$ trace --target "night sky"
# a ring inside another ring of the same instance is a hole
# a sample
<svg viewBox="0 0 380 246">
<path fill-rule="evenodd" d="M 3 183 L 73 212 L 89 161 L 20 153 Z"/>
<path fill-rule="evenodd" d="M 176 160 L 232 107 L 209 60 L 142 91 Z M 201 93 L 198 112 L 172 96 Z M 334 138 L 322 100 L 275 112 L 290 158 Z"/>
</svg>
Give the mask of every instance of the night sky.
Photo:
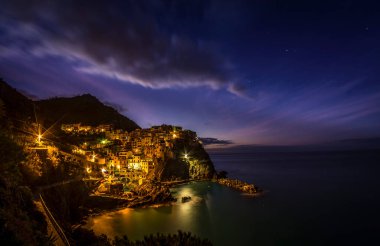
<svg viewBox="0 0 380 246">
<path fill-rule="evenodd" d="M 122 113 L 135 121 L 144 128 L 164 123 L 180 125 L 197 132 L 199 136 L 231 141 L 236 144 L 265 144 L 276 145 L 307 144 L 351 138 L 380 137 L 380 4 L 375 1 L 235 1 L 187 1 L 183 0 L 125 1 L 12 1 L 0 0 L 0 76 L 14 87 L 36 99 L 91 93 L 107 104 L 113 105 Z"/>
</svg>

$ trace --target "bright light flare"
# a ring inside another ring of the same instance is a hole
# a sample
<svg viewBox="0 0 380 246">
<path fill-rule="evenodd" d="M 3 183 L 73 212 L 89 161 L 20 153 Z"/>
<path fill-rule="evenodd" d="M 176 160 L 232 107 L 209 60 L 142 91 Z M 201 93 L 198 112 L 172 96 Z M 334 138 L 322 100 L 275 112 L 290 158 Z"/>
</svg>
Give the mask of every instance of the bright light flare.
<svg viewBox="0 0 380 246">
<path fill-rule="evenodd" d="M 37 143 L 40 144 L 41 144 L 42 135 L 40 134 L 38 134 L 37 139 Z"/>
<path fill-rule="evenodd" d="M 190 156 L 189 157 L 189 153 L 185 151 L 183 154 L 183 158 L 187 160 L 188 160 Z"/>
</svg>

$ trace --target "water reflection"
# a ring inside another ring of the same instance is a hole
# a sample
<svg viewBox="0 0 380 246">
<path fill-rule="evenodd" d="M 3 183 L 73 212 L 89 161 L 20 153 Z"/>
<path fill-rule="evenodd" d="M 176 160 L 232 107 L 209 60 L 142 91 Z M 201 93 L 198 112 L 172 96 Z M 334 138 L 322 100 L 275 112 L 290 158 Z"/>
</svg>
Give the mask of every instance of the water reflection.
<svg viewBox="0 0 380 246">
<path fill-rule="evenodd" d="M 213 183 L 203 182 L 183 185 L 174 190 L 176 196 L 179 200 L 175 205 L 167 207 L 123 210 L 94 217 L 89 220 L 87 226 L 99 234 L 104 233 L 111 236 L 128 234 L 129 239 L 142 239 L 144 235 L 158 232 L 165 233 L 175 233 L 178 229 L 191 232 L 202 238 L 208 238 L 216 245 L 324 245 L 328 244 L 347 245 L 370 245 L 370 239 L 376 239 L 376 233 L 372 229 L 377 226 L 373 216 L 380 206 L 378 196 L 379 178 L 379 158 L 371 155 L 342 154 L 338 159 L 333 153 L 330 161 L 311 154 L 310 160 L 299 159 L 280 161 L 270 153 L 264 161 L 258 160 L 254 155 L 239 162 L 240 155 L 223 156 L 216 163 L 221 164 L 220 169 L 228 170 L 234 166 L 241 171 L 235 175 L 270 190 L 270 194 L 257 197 L 242 196 L 239 192 Z M 192 200 L 186 203 L 181 202 L 181 196 L 191 196 Z M 362 191 L 365 186 L 366 192 Z"/>
<path fill-rule="evenodd" d="M 175 233 L 177 230 L 190 231 L 194 233 L 200 233 L 210 227 L 210 215 L 209 210 L 211 199 L 211 194 L 209 194 L 211 187 L 206 181 L 205 183 L 189 184 L 172 189 L 174 195 L 177 199 L 177 202 L 171 206 L 167 206 L 132 209 L 124 209 L 89 218 L 88 222 L 85 227 L 93 229 L 95 233 L 99 234 L 103 233 L 111 237 L 127 234 L 130 239 L 142 239 L 144 235 L 151 233 Z M 182 203 L 181 198 L 189 195 L 192 198 L 187 202 Z"/>
<path fill-rule="evenodd" d="M 111 237 L 118 235 L 117 230 L 114 229 L 117 228 L 125 226 L 123 222 L 126 222 L 131 220 L 131 213 L 133 212 L 132 209 L 127 208 L 127 209 L 120 210 L 115 212 L 112 212 L 97 216 L 95 216 L 89 219 L 87 224 L 86 227 L 91 228 L 98 234 L 105 234 Z"/>
<path fill-rule="evenodd" d="M 173 210 L 172 206 L 168 205 L 164 205 L 166 206 L 154 207 L 152 208 L 156 211 L 155 212 L 164 214 L 168 215 L 172 214 Z"/>
</svg>

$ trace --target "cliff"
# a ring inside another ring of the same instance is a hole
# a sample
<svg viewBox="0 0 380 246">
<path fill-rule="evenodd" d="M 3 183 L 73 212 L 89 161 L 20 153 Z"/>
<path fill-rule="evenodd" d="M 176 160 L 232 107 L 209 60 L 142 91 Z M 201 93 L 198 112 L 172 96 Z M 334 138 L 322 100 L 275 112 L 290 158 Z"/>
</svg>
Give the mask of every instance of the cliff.
<svg viewBox="0 0 380 246">
<path fill-rule="evenodd" d="M 174 145 L 173 150 L 174 155 L 166 157 L 167 158 L 158 165 L 160 165 L 156 170 L 156 176 L 158 180 L 164 181 L 190 179 L 211 179 L 215 173 L 215 169 L 211 160 L 209 156 L 197 138 L 194 132 L 190 132 L 192 133 L 185 137 L 174 141 Z"/>
</svg>

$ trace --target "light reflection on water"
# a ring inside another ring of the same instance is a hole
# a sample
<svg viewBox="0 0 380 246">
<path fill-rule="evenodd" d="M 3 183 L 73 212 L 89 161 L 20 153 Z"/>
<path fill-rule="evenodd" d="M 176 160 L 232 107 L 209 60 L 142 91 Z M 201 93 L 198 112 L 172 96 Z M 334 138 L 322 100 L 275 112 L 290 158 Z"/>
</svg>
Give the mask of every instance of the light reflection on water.
<svg viewBox="0 0 380 246">
<path fill-rule="evenodd" d="M 379 191 L 380 181 L 378 177 L 380 158 L 378 152 L 339 153 L 287 153 L 274 155 L 270 153 L 221 155 L 212 157 L 218 169 L 229 171 L 231 177 L 237 177 L 260 186 L 270 192 L 258 197 L 244 196 L 233 190 L 214 183 L 202 182 L 183 185 L 173 190 L 178 200 L 173 206 L 139 209 L 126 209 L 90 218 L 86 227 L 94 229 L 97 234 L 105 233 L 110 237 L 127 234 L 130 239 L 142 239 L 144 235 L 159 233 L 174 233 L 178 230 L 189 231 L 202 238 L 208 238 L 216 245 L 371 245 L 371 240 L 377 240 L 378 224 L 374 217 L 380 206 Z M 182 196 L 192 196 L 191 201 L 184 203 L 180 202 Z"/>
<path fill-rule="evenodd" d="M 105 234 L 111 237 L 127 234 L 130 239 L 142 239 L 144 235 L 152 233 L 174 233 L 179 230 L 195 232 L 199 232 L 204 229 L 204 226 L 209 224 L 208 205 L 210 197 L 208 191 L 212 187 L 207 183 L 199 183 L 184 185 L 173 189 L 173 195 L 177 198 L 177 202 L 172 205 L 166 205 L 159 207 L 154 207 L 133 209 L 129 208 L 96 216 L 89 218 L 85 227 L 93 229 L 96 234 Z M 181 198 L 188 195 L 192 199 L 187 202 L 182 203 Z"/>
<path fill-rule="evenodd" d="M 125 226 L 123 222 L 126 222 L 131 220 L 131 213 L 133 212 L 132 209 L 127 208 L 125 209 L 114 212 L 107 213 L 99 216 L 92 217 L 88 222 L 88 226 L 92 227 L 93 230 L 98 234 L 105 234 L 111 237 L 113 237 L 117 235 L 115 228 L 119 227 L 120 226 Z"/>
</svg>

